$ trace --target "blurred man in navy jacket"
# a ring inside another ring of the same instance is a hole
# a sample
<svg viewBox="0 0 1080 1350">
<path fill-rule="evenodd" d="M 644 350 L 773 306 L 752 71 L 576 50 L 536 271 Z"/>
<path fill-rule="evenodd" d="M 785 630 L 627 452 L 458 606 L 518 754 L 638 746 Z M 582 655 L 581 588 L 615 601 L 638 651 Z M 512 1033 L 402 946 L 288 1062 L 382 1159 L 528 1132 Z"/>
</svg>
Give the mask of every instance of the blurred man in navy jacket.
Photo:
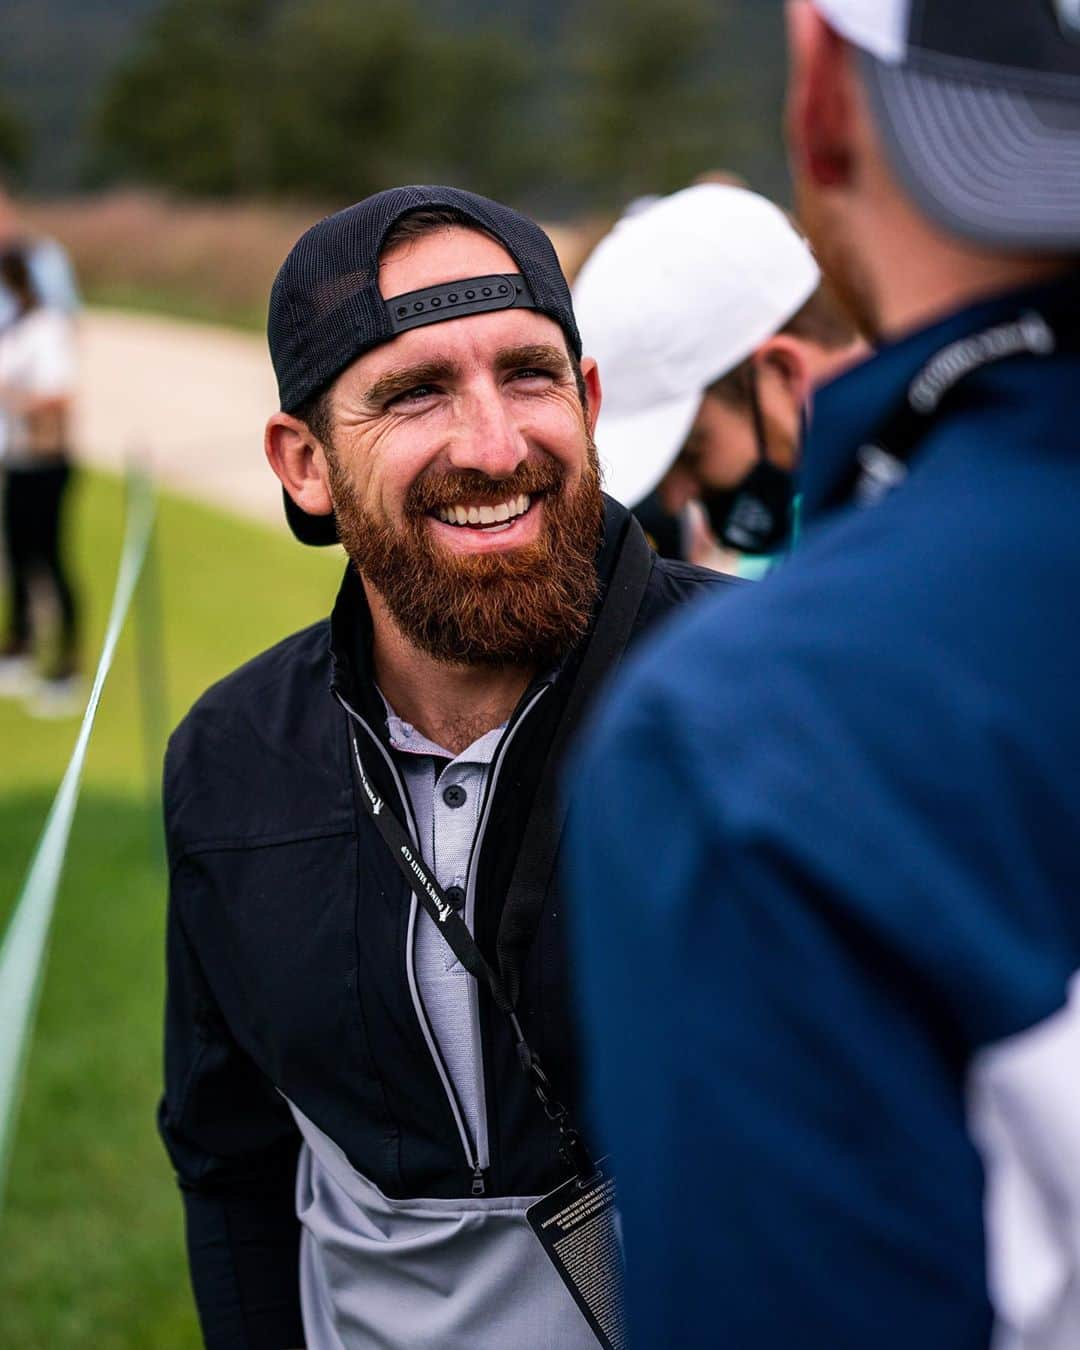
<svg viewBox="0 0 1080 1350">
<path fill-rule="evenodd" d="M 631 666 L 600 720 L 574 782 L 573 873 L 594 1109 L 614 1148 L 623 1198 L 632 1321 L 639 1346 L 932 1350 L 1059 1350 L 1080 1345 L 1080 645 L 1080 417 L 1080 10 L 1063 0 L 1018 5 L 792 0 L 789 135 L 804 224 L 861 326 L 881 343 L 880 355 L 819 394 L 804 465 L 805 544 L 766 585 L 689 612 Z"/>
</svg>

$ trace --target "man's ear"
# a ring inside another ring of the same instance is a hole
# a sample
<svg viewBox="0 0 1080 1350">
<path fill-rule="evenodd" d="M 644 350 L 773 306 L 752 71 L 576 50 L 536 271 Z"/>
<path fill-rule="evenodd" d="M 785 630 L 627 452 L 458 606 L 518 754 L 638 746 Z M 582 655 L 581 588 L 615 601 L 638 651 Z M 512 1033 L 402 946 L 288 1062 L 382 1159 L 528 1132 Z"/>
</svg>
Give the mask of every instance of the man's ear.
<svg viewBox="0 0 1080 1350">
<path fill-rule="evenodd" d="M 756 349 L 752 358 L 758 373 L 759 381 L 768 373 L 778 380 L 797 414 L 809 397 L 812 389 L 813 374 L 804 343 L 800 339 L 781 332 L 769 339 Z"/>
<path fill-rule="evenodd" d="M 795 174 L 819 188 L 844 187 L 852 180 L 855 137 L 855 75 L 851 48 L 806 0 L 788 0 L 787 12 L 789 68 L 786 114 L 787 136 Z"/>
<path fill-rule="evenodd" d="M 327 515 L 333 510 L 329 488 L 325 453 L 320 442 L 314 437 L 306 423 L 286 413 L 279 412 L 272 415 L 267 423 L 264 438 L 264 450 L 269 464 L 296 505 L 308 514 Z"/>
<path fill-rule="evenodd" d="M 594 434 L 600 410 L 602 399 L 602 392 L 598 367 L 594 358 L 584 357 L 581 362 L 581 368 L 586 394 L 586 422 L 590 436 Z"/>
</svg>

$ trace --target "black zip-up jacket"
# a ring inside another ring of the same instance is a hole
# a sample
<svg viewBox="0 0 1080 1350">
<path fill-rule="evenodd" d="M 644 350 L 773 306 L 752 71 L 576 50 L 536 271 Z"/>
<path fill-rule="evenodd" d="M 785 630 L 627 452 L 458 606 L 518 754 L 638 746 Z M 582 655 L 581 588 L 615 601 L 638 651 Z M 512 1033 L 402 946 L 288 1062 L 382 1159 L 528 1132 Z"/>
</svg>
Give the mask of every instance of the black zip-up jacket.
<svg viewBox="0 0 1080 1350">
<path fill-rule="evenodd" d="M 402 820 L 407 813 L 390 767 L 385 715 L 370 669 L 370 620 L 361 583 L 349 570 L 330 618 L 285 640 L 208 690 L 173 734 L 165 763 L 165 804 L 170 876 L 164 1094 L 158 1120 L 185 1199 L 191 1279 L 208 1344 L 266 1348 L 303 1344 L 298 1295 L 298 1239 L 294 1192 L 299 1135 L 285 1097 L 342 1148 L 350 1163 L 390 1197 L 460 1197 L 475 1184 L 447 1096 L 410 997 L 404 958 L 411 895 L 360 801 L 350 757 L 352 731 L 367 748 L 365 770 Z M 572 653 L 536 700 L 537 681 L 510 722 L 504 762 L 492 780 L 487 826 L 476 857 L 476 941 L 493 965 L 502 905 L 550 742 L 577 674 L 579 653 Z M 479 1002 L 491 1162 L 483 1182 L 491 1195 L 544 1194 L 566 1178 L 551 1129 L 519 1067 L 506 1021 L 483 990 Z M 520 967 L 519 1016 L 550 1077 L 575 1114 L 579 1093 L 565 944 L 566 917 L 555 884 Z M 678 604 L 731 580 L 685 564 L 654 559 L 630 640 Z M 607 499 L 604 542 L 597 558 L 602 598 L 627 527 L 628 513 Z"/>
</svg>

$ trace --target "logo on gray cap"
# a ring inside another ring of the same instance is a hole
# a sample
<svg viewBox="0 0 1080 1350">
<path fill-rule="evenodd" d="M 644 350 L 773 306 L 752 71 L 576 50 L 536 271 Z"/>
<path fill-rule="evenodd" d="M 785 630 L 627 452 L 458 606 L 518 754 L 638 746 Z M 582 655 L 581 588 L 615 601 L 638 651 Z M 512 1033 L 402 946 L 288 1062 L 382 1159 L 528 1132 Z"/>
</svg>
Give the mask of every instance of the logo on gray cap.
<svg viewBox="0 0 1080 1350">
<path fill-rule="evenodd" d="M 1066 37 L 1074 41 L 1080 41 L 1080 0 L 1051 0 L 1061 28 Z"/>
</svg>

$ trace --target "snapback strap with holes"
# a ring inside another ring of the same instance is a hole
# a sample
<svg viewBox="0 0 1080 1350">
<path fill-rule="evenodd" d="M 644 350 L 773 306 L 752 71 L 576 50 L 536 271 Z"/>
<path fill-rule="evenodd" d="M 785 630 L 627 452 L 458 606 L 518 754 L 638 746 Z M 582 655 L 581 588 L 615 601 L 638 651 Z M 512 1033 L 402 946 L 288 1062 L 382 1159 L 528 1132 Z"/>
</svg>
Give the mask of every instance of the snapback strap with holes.
<svg viewBox="0 0 1080 1350">
<path fill-rule="evenodd" d="M 392 332 L 396 334 L 421 326 L 454 318 L 508 308 L 536 309 L 532 293 L 524 276 L 517 274 L 496 274 L 453 281 L 395 296 L 385 301 Z"/>
</svg>

